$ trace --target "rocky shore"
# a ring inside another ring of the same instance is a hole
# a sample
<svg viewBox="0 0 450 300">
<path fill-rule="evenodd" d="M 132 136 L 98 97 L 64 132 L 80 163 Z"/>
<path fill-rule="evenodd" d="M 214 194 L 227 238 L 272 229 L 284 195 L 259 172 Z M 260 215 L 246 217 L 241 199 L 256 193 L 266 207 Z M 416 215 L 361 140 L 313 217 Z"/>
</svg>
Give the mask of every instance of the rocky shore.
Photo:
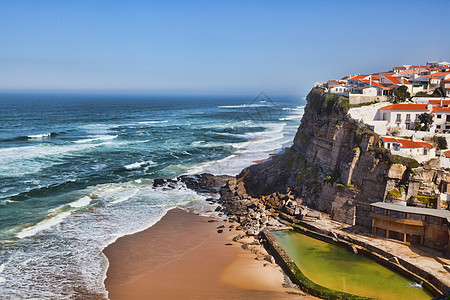
<svg viewBox="0 0 450 300">
<path fill-rule="evenodd" d="M 236 177 L 226 176 L 215 176 L 210 174 L 184 175 L 172 180 L 154 180 L 154 186 L 175 187 L 177 182 L 183 182 L 187 187 L 204 194 L 219 194 L 221 197 L 209 197 L 208 202 L 217 204 L 216 213 L 230 223 L 237 223 L 236 228 L 244 233 L 236 235 L 232 240 L 241 242 L 243 248 L 252 250 L 257 258 L 273 262 L 273 257 L 265 252 L 253 251 L 251 245 L 259 245 L 262 241 L 258 234 L 264 229 L 278 229 L 287 228 L 296 223 L 337 240 L 351 240 L 353 246 L 366 248 L 387 260 L 386 264 L 393 263 L 393 268 L 401 268 L 430 284 L 437 291 L 445 293 L 450 286 L 450 277 L 446 266 L 450 262 L 444 259 L 436 262 L 436 252 L 425 247 L 412 251 L 409 246 L 391 241 L 385 241 L 371 234 L 370 204 L 390 197 L 392 189 L 401 191 L 398 201 L 415 201 L 414 205 L 420 205 L 412 195 L 434 195 L 442 181 L 450 179 L 450 173 L 434 168 L 432 164 L 420 166 L 415 161 L 391 155 L 383 149 L 378 135 L 362 124 L 357 123 L 348 116 L 348 99 L 334 95 L 329 95 L 318 89 L 313 89 L 307 97 L 308 103 L 292 147 L 268 160 L 251 166 L 245 169 Z M 216 232 L 221 233 L 227 228 L 218 228 Z M 414 251 L 420 251 L 422 255 L 414 255 Z"/>
<path fill-rule="evenodd" d="M 181 182 L 190 188 L 200 193 L 207 194 L 217 194 L 221 196 L 208 198 L 209 202 L 217 204 L 216 212 L 221 219 L 231 225 L 222 225 L 217 227 L 218 234 L 231 231 L 236 232 L 231 241 L 241 244 L 242 249 L 247 250 L 253 254 L 256 260 L 265 261 L 269 264 L 274 264 L 277 253 L 273 253 L 272 247 L 264 248 L 266 235 L 261 233 L 268 230 L 292 229 L 292 224 L 299 224 L 308 232 L 326 237 L 337 243 L 341 243 L 356 253 L 360 251 L 371 252 L 375 260 L 401 273 L 415 277 L 426 282 L 435 293 L 445 293 L 450 285 L 450 281 L 445 265 L 447 261 L 441 262 L 434 260 L 438 253 L 426 248 L 419 248 L 423 255 L 417 255 L 417 249 L 411 250 L 408 246 L 392 241 L 388 241 L 374 237 L 366 227 L 346 224 L 332 220 L 330 215 L 310 208 L 302 204 L 294 195 L 292 191 L 288 189 L 286 193 L 275 192 L 265 196 L 257 197 L 250 196 L 245 187 L 245 183 L 242 177 L 236 178 L 229 176 L 216 176 L 209 174 L 200 174 L 196 175 L 182 176 L 175 179 L 167 180 L 155 180 L 154 185 L 168 188 L 175 187 L 177 182 Z M 286 286 L 295 286 L 287 276 L 284 281 Z M 305 295 L 303 291 L 298 290 L 301 295 Z"/>
</svg>

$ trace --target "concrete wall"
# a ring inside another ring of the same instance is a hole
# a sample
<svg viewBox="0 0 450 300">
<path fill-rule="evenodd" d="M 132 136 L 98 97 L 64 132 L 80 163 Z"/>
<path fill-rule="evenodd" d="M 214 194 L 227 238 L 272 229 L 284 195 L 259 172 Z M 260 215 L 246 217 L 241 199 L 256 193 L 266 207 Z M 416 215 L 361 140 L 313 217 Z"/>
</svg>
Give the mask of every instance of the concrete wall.
<svg viewBox="0 0 450 300">
<path fill-rule="evenodd" d="M 376 96 L 360 94 L 349 94 L 349 103 L 350 105 L 354 105 L 366 103 L 375 102 L 379 102 L 388 101 L 388 97 L 384 96 Z"/>
</svg>

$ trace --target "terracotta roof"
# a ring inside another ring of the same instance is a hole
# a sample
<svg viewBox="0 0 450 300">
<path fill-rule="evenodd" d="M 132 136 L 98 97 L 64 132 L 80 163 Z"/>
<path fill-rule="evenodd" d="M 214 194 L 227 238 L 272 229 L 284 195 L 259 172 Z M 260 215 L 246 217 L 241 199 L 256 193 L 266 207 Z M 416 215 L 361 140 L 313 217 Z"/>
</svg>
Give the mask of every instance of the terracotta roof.
<svg viewBox="0 0 450 300">
<path fill-rule="evenodd" d="M 396 142 L 396 138 L 390 137 L 381 137 L 384 142 Z"/>
<path fill-rule="evenodd" d="M 445 77 L 446 75 L 450 75 L 450 72 L 437 72 L 433 74 L 432 73 L 432 77 Z"/>
<path fill-rule="evenodd" d="M 406 68 L 402 66 L 403 67 L 393 67 L 394 70 L 405 70 Z"/>
<path fill-rule="evenodd" d="M 434 146 L 426 142 L 418 141 L 414 141 L 406 139 L 401 138 L 387 137 L 382 137 L 382 140 L 385 142 L 392 142 L 400 144 L 401 148 L 423 148 L 423 147 L 431 149 L 431 148 L 435 148 Z"/>
<path fill-rule="evenodd" d="M 432 144 L 425 142 L 415 142 L 413 143 L 418 143 L 418 144 L 423 146 L 424 147 L 431 149 L 431 148 L 435 148 Z"/>
<path fill-rule="evenodd" d="M 444 100 L 430 99 L 429 102 L 429 104 L 434 105 L 450 105 L 450 100 Z"/>
<path fill-rule="evenodd" d="M 433 110 L 432 111 L 436 113 L 441 112 L 450 112 L 450 107 L 445 107 L 433 106 Z"/>
<path fill-rule="evenodd" d="M 356 76 L 351 76 L 347 79 L 350 80 L 351 80 L 355 81 L 363 79 L 369 75 L 354 75 Z"/>
<path fill-rule="evenodd" d="M 378 83 L 372 81 L 372 86 L 381 88 L 385 90 L 389 90 L 391 88 L 385 87 L 383 86 Z"/>
<path fill-rule="evenodd" d="M 443 82 L 448 83 L 450 83 L 450 78 L 443 80 Z"/>
<path fill-rule="evenodd" d="M 442 154 L 445 156 L 443 157 L 450 158 L 450 150 L 444 150 L 446 151 L 442 151 Z"/>
<path fill-rule="evenodd" d="M 405 84 L 412 84 L 409 81 L 403 78 L 403 80 L 402 81 L 402 77 L 395 77 L 391 75 L 385 75 L 383 76 L 394 84 L 400 85 Z"/>
<path fill-rule="evenodd" d="M 403 111 L 428 111 L 427 106 L 429 105 L 425 104 L 415 104 L 405 103 L 401 103 L 399 104 L 394 104 L 390 105 L 380 108 L 380 110 L 384 110 Z"/>
</svg>

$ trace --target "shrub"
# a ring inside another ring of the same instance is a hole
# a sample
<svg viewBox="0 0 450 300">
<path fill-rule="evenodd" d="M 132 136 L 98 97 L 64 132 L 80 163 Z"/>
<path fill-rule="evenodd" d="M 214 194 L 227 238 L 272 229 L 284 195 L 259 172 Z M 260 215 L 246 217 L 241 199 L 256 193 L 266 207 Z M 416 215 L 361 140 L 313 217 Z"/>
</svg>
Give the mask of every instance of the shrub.
<svg viewBox="0 0 450 300">
<path fill-rule="evenodd" d="M 402 196 L 402 195 L 398 189 L 393 189 L 389 191 L 388 194 L 392 196 L 397 198 L 401 198 Z"/>
<path fill-rule="evenodd" d="M 417 195 L 416 196 L 415 196 L 417 199 L 418 200 L 423 203 L 427 206 L 436 206 L 437 202 L 437 198 L 433 196 Z"/>
<path fill-rule="evenodd" d="M 440 150 L 447 149 L 447 147 L 448 147 L 446 138 L 442 136 L 433 136 L 432 140 L 433 142 L 436 146 L 437 150 Z"/>
</svg>

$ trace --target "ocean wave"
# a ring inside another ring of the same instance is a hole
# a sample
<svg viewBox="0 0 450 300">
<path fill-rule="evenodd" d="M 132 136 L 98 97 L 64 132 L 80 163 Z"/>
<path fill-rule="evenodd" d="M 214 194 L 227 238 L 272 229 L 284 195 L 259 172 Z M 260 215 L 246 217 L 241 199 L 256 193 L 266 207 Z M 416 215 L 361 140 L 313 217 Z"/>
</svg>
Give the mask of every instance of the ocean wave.
<svg viewBox="0 0 450 300">
<path fill-rule="evenodd" d="M 151 160 L 149 160 L 145 161 L 137 162 L 130 164 L 124 166 L 125 169 L 130 170 L 138 169 L 142 167 L 150 167 L 157 166 L 158 164 Z"/>
<path fill-rule="evenodd" d="M 71 203 L 69 203 L 69 207 L 70 206 L 73 208 L 80 208 L 86 206 L 90 204 L 92 200 L 89 196 L 85 196 Z"/>
<path fill-rule="evenodd" d="M 45 133 L 33 135 L 29 135 L 28 138 L 31 139 L 42 139 L 56 136 L 57 134 L 58 133 L 50 132 L 49 133 Z"/>
<path fill-rule="evenodd" d="M 217 106 L 220 108 L 233 109 L 248 108 L 263 107 L 272 106 L 270 105 L 265 103 L 262 103 L 258 104 L 250 104 L 232 105 L 223 105 Z"/>
<path fill-rule="evenodd" d="M 33 226 L 27 227 L 23 229 L 18 233 L 16 234 L 17 238 L 21 239 L 33 236 L 37 233 L 44 230 L 48 229 L 60 223 L 67 217 L 70 215 L 70 212 L 66 211 L 49 217 Z"/>
<path fill-rule="evenodd" d="M 170 121 L 166 120 L 161 120 L 163 121 L 144 121 L 136 122 L 139 124 L 160 124 L 167 123 Z"/>
<path fill-rule="evenodd" d="M 136 142 L 120 142 L 112 143 L 112 140 L 118 136 L 100 136 L 95 138 L 76 141 L 72 143 L 58 144 L 43 144 L 31 146 L 15 147 L 0 149 L 0 176 L 11 177 L 20 177 L 41 171 L 42 169 L 50 167 L 61 162 L 61 158 L 67 155 L 71 155 L 76 153 L 90 151 L 94 148 L 102 146 L 117 146 L 130 143 L 138 143 Z"/>
<path fill-rule="evenodd" d="M 105 205 L 94 205 L 91 209 L 73 208 L 68 211 L 57 214 L 51 214 L 44 220 L 28 228 L 24 228 L 18 235 L 19 239 L 2 245 L 2 250 L 9 254 L 2 262 L 4 266 L 0 276 L 4 279 L 0 291 L 0 297 L 9 298 L 48 298 L 52 299 L 73 298 L 79 298 L 91 294 L 102 295 L 106 298 L 107 292 L 104 286 L 108 262 L 102 251 L 106 247 L 122 236 L 141 231 L 153 225 L 165 215 L 167 211 L 179 205 L 185 206 L 192 201 L 196 203 L 206 202 L 206 197 L 198 194 L 182 185 L 175 189 L 153 188 L 151 184 L 145 183 L 132 182 L 104 184 L 86 190 L 86 194 L 97 202 Z"/>
<path fill-rule="evenodd" d="M 90 143 L 100 141 L 106 141 L 115 139 L 119 136 L 117 135 L 96 135 L 98 136 L 93 136 L 89 138 L 77 140 L 73 141 L 73 143 L 78 144 Z"/>
</svg>

